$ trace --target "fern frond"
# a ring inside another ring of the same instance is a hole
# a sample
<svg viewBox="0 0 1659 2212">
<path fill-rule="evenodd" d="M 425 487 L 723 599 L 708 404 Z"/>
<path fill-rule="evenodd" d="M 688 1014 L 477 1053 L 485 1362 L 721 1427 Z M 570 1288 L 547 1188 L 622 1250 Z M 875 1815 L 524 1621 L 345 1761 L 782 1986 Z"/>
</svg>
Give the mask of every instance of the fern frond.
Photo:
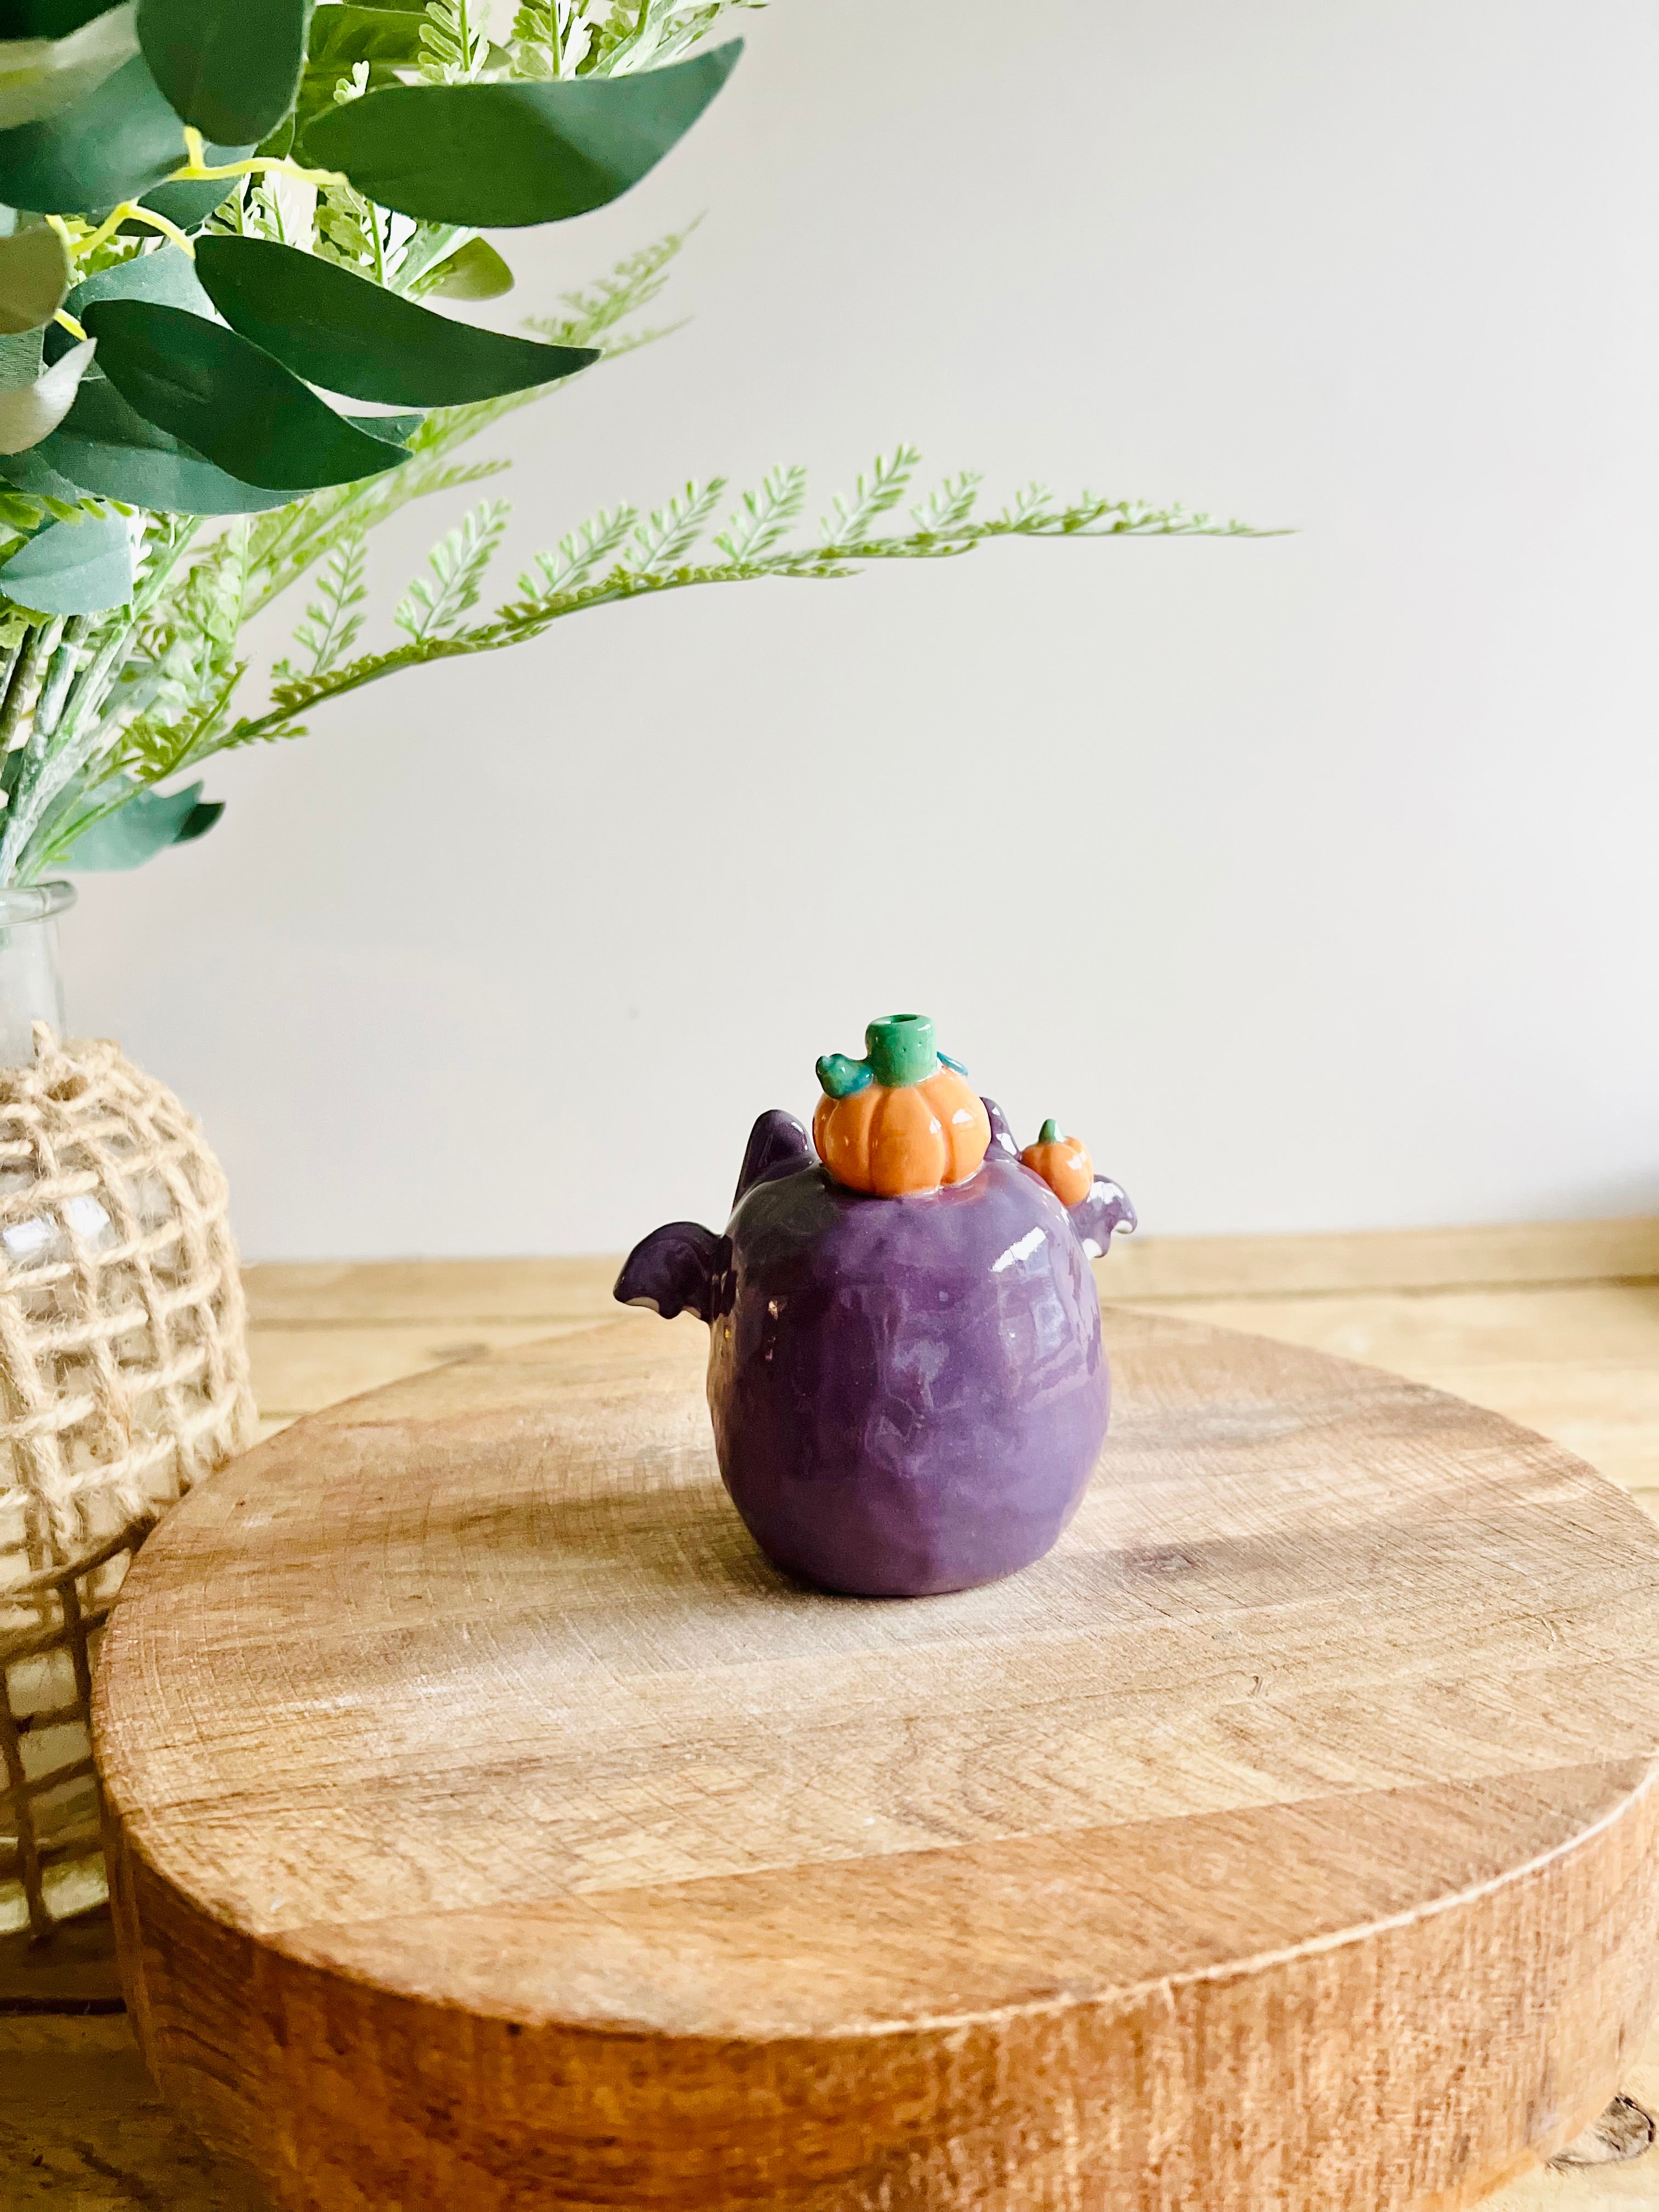
<svg viewBox="0 0 1659 2212">
<path fill-rule="evenodd" d="M 498 544 L 511 510 L 507 501 L 483 501 L 428 555 L 430 578 L 416 578 L 394 612 L 394 621 L 417 645 L 453 629 L 477 602 L 484 574 Z"/>
<path fill-rule="evenodd" d="M 969 520 L 983 477 L 975 471 L 963 471 L 954 477 L 948 477 L 931 493 L 925 503 L 911 509 L 912 518 L 921 532 L 930 535 L 948 534 Z"/>
<path fill-rule="evenodd" d="M 210 691 L 186 711 L 173 718 L 143 716 L 129 726 L 111 764 L 115 770 L 132 773 L 143 785 L 155 784 L 189 766 L 198 757 L 220 749 L 219 739 L 226 714 L 249 664 L 240 659 L 222 671 Z"/>
<path fill-rule="evenodd" d="M 700 218 L 678 232 L 670 234 L 619 263 L 609 275 L 559 296 L 563 314 L 526 318 L 526 326 L 550 343 L 575 346 L 604 345 L 607 353 L 617 349 L 605 340 L 617 325 L 657 298 L 666 284 L 669 268 L 700 222 Z"/>
<path fill-rule="evenodd" d="M 1002 512 L 1003 520 L 1012 527 L 1020 527 L 1042 514 L 1052 505 L 1052 495 L 1047 486 L 1034 480 L 1021 489 Z"/>
<path fill-rule="evenodd" d="M 833 517 L 821 517 L 818 527 L 826 538 L 846 543 L 866 537 L 872 522 L 900 503 L 921 460 L 920 450 L 902 443 L 890 455 L 878 456 L 870 476 L 859 475 L 854 493 L 847 499 L 837 494 L 832 500 Z"/>
<path fill-rule="evenodd" d="M 701 4 L 685 5 L 684 0 L 616 0 L 606 19 L 597 27 L 584 74 L 617 76 L 661 66 L 678 58 L 704 37 L 717 21 L 732 9 L 763 6 L 766 0 L 701 0 Z"/>
<path fill-rule="evenodd" d="M 488 479 L 506 471 L 512 465 L 505 458 L 490 460 L 450 464 L 434 463 L 408 470 L 409 484 L 404 488 L 406 498 L 428 496 Z M 371 521 L 380 519 L 376 515 L 370 518 Z"/>
<path fill-rule="evenodd" d="M 718 477 L 703 487 L 692 481 L 661 510 L 653 511 L 647 520 L 635 530 L 628 567 L 630 572 L 644 577 L 665 574 L 682 565 L 706 528 L 725 489 L 726 479 Z"/>
<path fill-rule="evenodd" d="M 588 55 L 593 31 L 578 0 L 523 0 L 514 18 L 509 51 L 514 77 L 535 81 L 556 81 L 574 76 Z"/>
<path fill-rule="evenodd" d="M 771 469 L 758 490 L 744 493 L 738 514 L 733 515 L 713 543 L 733 562 L 744 562 L 775 549 L 798 522 L 805 505 L 806 471 L 799 465 Z"/>
<path fill-rule="evenodd" d="M 333 548 L 322 564 L 317 578 L 317 598 L 307 605 L 305 618 L 295 628 L 295 641 L 311 658 L 307 675 L 326 674 L 352 647 L 366 619 L 361 610 L 368 596 L 364 580 L 367 548 L 361 528 Z M 290 663 L 279 664 L 279 670 L 290 670 Z"/>
<path fill-rule="evenodd" d="M 919 528 L 851 539 L 842 534 L 848 520 L 876 497 L 890 510 L 916 465 L 915 450 L 902 446 L 878 470 L 878 482 L 840 503 L 824 543 L 800 547 L 774 542 L 759 550 L 769 502 L 780 510 L 799 493 L 799 471 L 774 470 L 758 494 L 749 495 L 717 545 L 727 556 L 720 562 L 693 564 L 684 561 L 695 514 L 700 532 L 718 484 L 689 489 L 635 533 L 635 544 L 649 540 L 644 556 L 598 571 L 635 521 L 627 508 L 599 517 L 537 560 L 539 575 L 520 578 L 521 597 L 469 629 L 410 632 L 409 642 L 313 678 L 289 678 L 276 685 L 267 713 L 240 722 L 216 739 L 216 750 L 301 735 L 301 712 L 422 661 L 496 651 L 533 640 L 566 616 L 664 591 L 766 580 L 825 580 L 852 576 L 866 563 L 958 557 L 1002 537 L 1030 538 L 1172 536 L 1252 537 L 1276 535 L 1184 509 L 1089 495 L 1058 507 L 1042 487 L 1028 488 L 994 520 L 975 521 L 970 510 L 978 480 L 966 473 L 949 479 L 915 512 Z M 754 528 L 757 542 L 734 557 L 727 543 L 740 528 Z"/>
<path fill-rule="evenodd" d="M 314 219 L 314 249 L 319 257 L 382 282 L 386 276 L 381 213 L 372 202 L 348 184 L 327 185 L 318 193 Z"/>
<path fill-rule="evenodd" d="M 441 444 L 411 463 L 356 486 L 331 487 L 289 507 L 256 517 L 250 566 L 251 583 L 248 614 L 256 614 L 306 574 L 349 531 L 374 529 L 410 501 L 484 480 L 501 473 L 511 465 L 504 459 L 465 463 L 446 462 Z M 410 439 L 410 451 L 420 454 L 422 431 Z"/>
<path fill-rule="evenodd" d="M 426 0 L 419 43 L 419 76 L 425 83 L 442 85 L 474 82 L 482 73 L 488 56 L 489 42 L 481 6 L 477 9 L 480 18 L 475 28 L 467 0 Z"/>
<path fill-rule="evenodd" d="M 270 706 L 264 714 L 252 720 L 245 718 L 222 734 L 213 750 L 222 751 L 258 744 L 281 742 L 308 734 L 296 718 L 310 708 L 404 669 L 435 659 L 464 654 L 471 649 L 464 642 L 444 636 L 431 635 L 362 657 L 322 677 L 291 676 L 272 684 Z"/>
<path fill-rule="evenodd" d="M 549 599 L 581 587 L 627 538 L 638 520 L 637 510 L 625 505 L 611 511 L 603 510 L 560 541 L 555 550 L 535 556 L 539 580 L 526 571 L 518 580 L 526 604 Z"/>
</svg>

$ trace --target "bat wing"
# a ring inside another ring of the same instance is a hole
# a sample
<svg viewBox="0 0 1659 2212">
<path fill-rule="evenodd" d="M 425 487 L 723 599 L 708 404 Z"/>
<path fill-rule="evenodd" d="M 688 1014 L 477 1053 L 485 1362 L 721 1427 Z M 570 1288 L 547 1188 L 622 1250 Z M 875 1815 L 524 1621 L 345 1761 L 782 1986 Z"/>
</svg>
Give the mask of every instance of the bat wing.
<svg viewBox="0 0 1659 2212">
<path fill-rule="evenodd" d="M 730 1240 L 696 1223 L 675 1222 L 655 1230 L 632 1249 L 618 1277 L 612 1294 L 620 1304 L 649 1309 L 666 1319 L 689 1310 L 707 1322 L 714 1316 L 716 1285 L 730 1263 Z"/>
</svg>

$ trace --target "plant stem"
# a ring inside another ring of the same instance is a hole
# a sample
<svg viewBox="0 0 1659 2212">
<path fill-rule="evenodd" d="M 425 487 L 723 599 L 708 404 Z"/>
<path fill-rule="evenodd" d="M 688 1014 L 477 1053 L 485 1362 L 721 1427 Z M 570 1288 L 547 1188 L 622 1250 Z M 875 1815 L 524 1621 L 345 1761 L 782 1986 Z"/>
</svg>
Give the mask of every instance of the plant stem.
<svg viewBox="0 0 1659 2212">
<path fill-rule="evenodd" d="M 20 745 L 17 737 L 35 694 L 37 673 L 62 635 L 62 617 L 32 628 L 13 668 L 0 715 L 0 778 L 3 778 L 9 801 L 0 844 L 0 884 L 15 879 L 16 863 L 33 821 L 29 797 L 41 773 L 41 760 L 32 741 Z"/>
<path fill-rule="evenodd" d="M 8 821 L 3 844 L 0 842 L 0 883 L 15 881 L 22 869 L 33 836 L 54 802 L 89 763 L 104 736 L 97 723 L 78 738 L 70 736 L 43 763 L 14 819 Z"/>
<path fill-rule="evenodd" d="M 12 667 L 3 704 L 0 708 L 0 752 L 9 752 L 16 747 L 17 735 L 32 698 L 34 678 L 50 638 L 54 646 L 62 629 L 61 618 L 31 627 Z"/>
<path fill-rule="evenodd" d="M 35 713 L 33 741 L 39 750 L 49 740 L 58 722 L 72 679 L 79 665 L 81 644 L 94 627 L 93 617 L 82 615 L 72 618 L 66 625 L 43 684 Z"/>
<path fill-rule="evenodd" d="M 287 158 L 253 156 L 222 165 L 209 165 L 205 162 L 204 141 L 200 131 L 186 126 L 184 134 L 187 161 L 165 178 L 165 182 L 204 181 L 276 173 L 320 185 L 349 184 L 350 179 L 341 173 L 310 168 Z"/>
<path fill-rule="evenodd" d="M 27 631 L 20 631 L 14 641 L 3 650 L 3 654 L 0 656 L 0 701 L 3 701 L 27 635 Z"/>
<path fill-rule="evenodd" d="M 137 628 L 136 623 L 119 623 L 76 677 L 62 720 L 66 738 L 73 736 L 88 720 L 95 721 Z"/>
</svg>

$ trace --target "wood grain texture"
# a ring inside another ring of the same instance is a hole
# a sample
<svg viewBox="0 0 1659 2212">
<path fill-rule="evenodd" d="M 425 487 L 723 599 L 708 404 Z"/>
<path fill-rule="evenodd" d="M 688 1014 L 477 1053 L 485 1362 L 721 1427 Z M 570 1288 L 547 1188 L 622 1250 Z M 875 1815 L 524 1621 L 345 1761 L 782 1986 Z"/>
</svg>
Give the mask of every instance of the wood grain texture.
<svg viewBox="0 0 1659 2212">
<path fill-rule="evenodd" d="M 118 2016 L 85 2019 L 0 2018 L 0 2203 L 7 2212 L 264 2212 L 270 2201 L 253 2179 L 210 2151 L 161 2101 L 146 2072 L 126 2019 Z"/>
<path fill-rule="evenodd" d="M 285 1421 L 322 1409 L 342 1400 L 434 1368 L 612 1319 L 617 1310 L 611 1300 L 608 1308 L 582 1320 L 510 1323 L 459 1321 L 309 1328 L 264 1328 L 252 1333 L 250 1346 L 256 1398 L 263 1418 Z"/>
<path fill-rule="evenodd" d="M 1195 1320 L 1245 1325 L 1265 1334 L 1387 1367 L 1542 1429 L 1627 1489 L 1659 1486 L 1659 1283 L 1601 1283 L 1434 1288 L 1408 1293 L 1255 1295 L 1247 1301 L 1213 1298 L 1173 1301 L 1164 1309 Z"/>
<path fill-rule="evenodd" d="M 1659 1216 L 1601 1220 L 1328 1234 L 1166 1238 L 1143 1235 L 1115 1243 L 1110 1265 L 1111 1296 L 1119 1304 L 1164 1298 L 1281 1296 L 1659 1279 Z M 243 1270 L 251 1322 L 256 1327 L 450 1322 L 464 1319 L 492 1324 L 605 1316 L 619 1260 L 598 1257 L 256 1264 Z"/>
<path fill-rule="evenodd" d="M 105 1654 L 99 1737 L 118 1832 L 125 1960 L 142 2041 L 166 2093 L 294 2208 L 704 2206 L 832 2212 L 1452 2209 L 1570 2140 L 1615 2087 L 1651 2007 L 1658 1934 L 1659 1533 L 1615 1491 L 1556 1449 L 1468 1406 L 1323 1355 L 1154 1317 L 1109 1316 L 1120 1392 L 1112 1440 L 1081 1515 L 1049 1561 L 996 1589 L 905 1606 L 821 1598 L 786 1586 L 756 1555 L 720 1491 L 701 1395 L 702 1331 L 632 1320 L 437 1372 L 298 1424 L 187 1500 L 143 1553 Z"/>
</svg>

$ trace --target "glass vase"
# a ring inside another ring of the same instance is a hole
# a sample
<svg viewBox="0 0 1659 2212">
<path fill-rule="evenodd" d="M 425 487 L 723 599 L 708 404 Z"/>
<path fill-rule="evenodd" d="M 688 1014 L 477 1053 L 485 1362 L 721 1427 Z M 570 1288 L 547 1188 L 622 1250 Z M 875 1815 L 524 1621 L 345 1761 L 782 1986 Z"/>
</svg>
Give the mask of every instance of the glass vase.
<svg viewBox="0 0 1659 2212">
<path fill-rule="evenodd" d="M 33 1063 L 33 1024 L 44 1021 L 59 1036 L 65 1027 L 57 917 L 73 905 L 76 896 L 73 886 L 64 881 L 0 891 L 0 1067 L 23 1067 Z"/>
</svg>

